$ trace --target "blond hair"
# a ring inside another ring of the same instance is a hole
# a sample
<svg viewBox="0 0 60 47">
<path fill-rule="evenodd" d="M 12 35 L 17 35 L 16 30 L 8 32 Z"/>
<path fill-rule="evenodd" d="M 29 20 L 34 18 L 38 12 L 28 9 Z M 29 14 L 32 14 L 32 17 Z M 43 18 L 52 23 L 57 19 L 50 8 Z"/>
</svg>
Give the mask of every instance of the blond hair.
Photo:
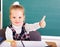
<svg viewBox="0 0 60 47">
<path fill-rule="evenodd" d="M 10 13 L 11 15 L 11 10 L 14 9 L 14 10 L 18 9 L 23 10 L 23 15 L 24 13 L 24 7 L 20 5 L 12 5 L 10 8 Z"/>
</svg>

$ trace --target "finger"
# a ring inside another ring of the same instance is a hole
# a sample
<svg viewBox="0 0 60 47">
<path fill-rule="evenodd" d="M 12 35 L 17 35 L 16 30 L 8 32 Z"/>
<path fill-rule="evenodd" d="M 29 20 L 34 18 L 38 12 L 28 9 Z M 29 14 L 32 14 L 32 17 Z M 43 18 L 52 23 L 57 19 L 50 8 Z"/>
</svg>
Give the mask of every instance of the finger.
<svg viewBox="0 0 60 47">
<path fill-rule="evenodd" d="M 46 16 L 43 16 L 42 21 L 45 20 Z"/>
</svg>

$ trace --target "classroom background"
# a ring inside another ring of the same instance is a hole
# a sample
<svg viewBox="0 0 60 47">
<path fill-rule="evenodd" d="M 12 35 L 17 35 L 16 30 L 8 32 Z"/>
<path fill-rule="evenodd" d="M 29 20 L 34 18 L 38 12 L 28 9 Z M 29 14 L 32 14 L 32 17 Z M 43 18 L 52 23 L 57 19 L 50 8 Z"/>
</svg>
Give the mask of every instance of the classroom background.
<svg viewBox="0 0 60 47">
<path fill-rule="evenodd" d="M 41 35 L 52 36 L 60 36 L 60 0 L 11 0 L 13 1 L 9 0 L 10 1 L 6 0 L 3 0 L 3 28 L 5 28 L 10 24 L 9 17 L 9 12 L 10 4 L 11 6 L 13 2 L 18 1 L 19 1 L 22 6 L 23 4 L 23 6 L 25 9 L 26 22 L 28 23 L 32 23 L 39 22 L 45 14 L 46 18 L 46 24 L 47 24 L 45 28 L 43 29 L 39 29 L 36 31 L 40 32 Z"/>
</svg>

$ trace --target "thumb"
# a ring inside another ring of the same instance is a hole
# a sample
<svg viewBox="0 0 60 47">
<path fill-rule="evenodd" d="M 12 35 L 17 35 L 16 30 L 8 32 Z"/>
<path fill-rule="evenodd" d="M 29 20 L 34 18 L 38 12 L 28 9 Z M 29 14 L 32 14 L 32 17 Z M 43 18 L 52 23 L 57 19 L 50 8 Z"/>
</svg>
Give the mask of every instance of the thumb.
<svg viewBox="0 0 60 47">
<path fill-rule="evenodd" d="M 42 20 L 40 21 L 45 21 L 46 16 L 43 16 Z"/>
</svg>

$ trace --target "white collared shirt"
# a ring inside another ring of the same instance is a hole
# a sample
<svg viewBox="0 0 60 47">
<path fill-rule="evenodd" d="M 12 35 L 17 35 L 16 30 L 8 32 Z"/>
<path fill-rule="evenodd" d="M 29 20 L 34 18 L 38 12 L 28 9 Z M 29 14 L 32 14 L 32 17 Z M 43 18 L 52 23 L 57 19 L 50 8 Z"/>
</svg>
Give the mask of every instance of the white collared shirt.
<svg viewBox="0 0 60 47">
<path fill-rule="evenodd" d="M 18 35 L 19 33 L 20 35 L 22 28 L 22 26 L 17 27 L 14 25 L 12 25 L 12 26 Z"/>
</svg>

